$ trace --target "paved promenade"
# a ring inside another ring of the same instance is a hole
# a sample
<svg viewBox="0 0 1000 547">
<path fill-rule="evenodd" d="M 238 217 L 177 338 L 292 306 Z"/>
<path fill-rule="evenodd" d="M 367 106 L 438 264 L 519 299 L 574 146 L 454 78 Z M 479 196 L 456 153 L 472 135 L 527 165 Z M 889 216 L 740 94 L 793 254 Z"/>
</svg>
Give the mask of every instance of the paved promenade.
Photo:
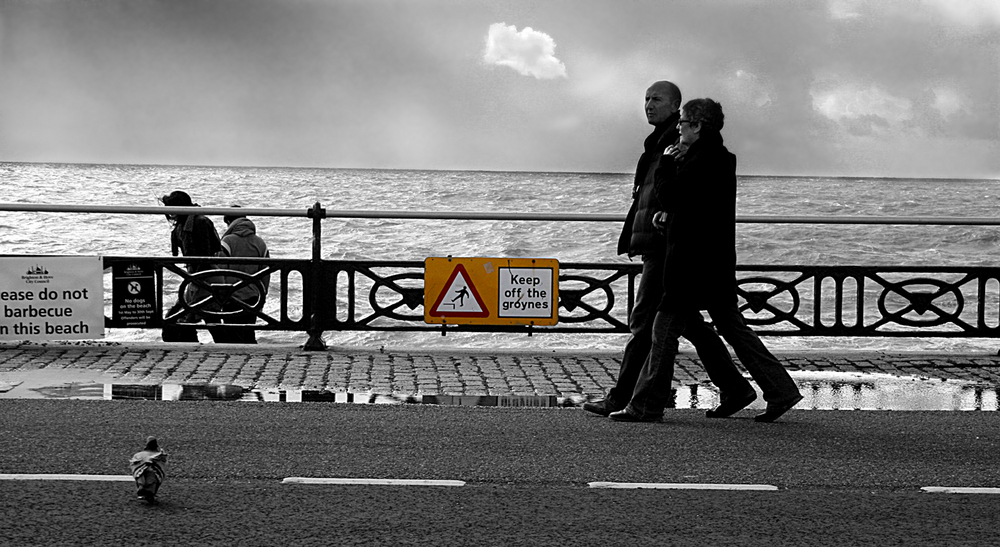
<svg viewBox="0 0 1000 547">
<path fill-rule="evenodd" d="M 458 350 L 376 349 L 332 347 L 325 351 L 303 351 L 297 346 L 258 345 L 175 344 L 88 342 L 70 343 L 0 344 L 0 382 L 37 371 L 79 372 L 134 384 L 229 384 L 251 389 L 325 390 L 333 392 L 422 395 L 550 395 L 564 397 L 598 398 L 614 385 L 620 363 L 620 352 L 521 352 L 505 350 Z M 848 352 L 838 353 L 778 353 L 778 357 L 790 371 L 865 372 L 936 379 L 959 379 L 985 386 L 1000 386 L 1000 356 L 910 353 Z M 674 384 L 689 385 L 707 382 L 707 377 L 693 352 L 679 355 Z"/>
<path fill-rule="evenodd" d="M 621 424 L 577 409 L 479 408 L 463 405 L 250 404 L 209 401 L 187 404 L 0 397 L 0 473 L 119 475 L 148 434 L 156 434 L 170 454 L 168 477 L 156 506 L 139 505 L 128 482 L 19 480 L 3 483 L 0 510 L 8 522 L 3 545 L 131 544 L 182 545 L 280 544 L 421 545 L 564 545 L 569 541 L 591 545 L 833 545 L 999 545 L 996 495 L 927 493 L 925 487 L 990 489 L 999 486 L 997 412 L 826 412 L 815 393 L 805 389 L 806 401 L 774 424 L 755 423 L 749 410 L 732 419 L 711 420 L 689 406 L 671 413 L 663 424 Z M 0 345 L 0 382 L 18 377 L 43 388 L 51 378 L 73 380 L 99 394 L 106 383 L 221 383 L 256 389 L 310 388 L 362 392 L 599 396 L 611 385 L 619 363 L 618 353 L 374 350 L 335 347 L 323 352 L 303 352 L 296 347 L 87 343 Z M 963 380 L 1000 387 L 1000 357 L 981 355 L 779 353 L 803 385 L 827 372 L 872 372 Z M 466 486 L 306 485 L 282 482 L 287 477 L 462 481 Z M 700 366 L 686 353 L 678 366 L 678 384 L 705 381 Z M 683 485 L 680 490 L 591 488 L 593 482 Z M 688 490 L 686 486 L 769 485 L 768 491 Z M 984 410 L 996 410 L 997 388 L 981 389 Z M 914 384 L 954 384 L 932 380 L 903 383 L 907 396 L 922 398 Z M 705 520 L 704 515 L 725 514 L 725 527 Z"/>
</svg>

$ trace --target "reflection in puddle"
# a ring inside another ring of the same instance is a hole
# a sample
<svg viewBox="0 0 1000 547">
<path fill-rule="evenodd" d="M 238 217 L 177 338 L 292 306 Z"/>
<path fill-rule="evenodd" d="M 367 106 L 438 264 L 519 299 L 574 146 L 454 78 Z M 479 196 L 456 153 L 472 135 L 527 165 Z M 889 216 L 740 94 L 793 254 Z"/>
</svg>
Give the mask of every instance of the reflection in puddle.
<svg viewBox="0 0 1000 547">
<path fill-rule="evenodd" d="M 995 411 L 1000 410 L 1000 387 L 962 380 L 943 380 L 872 373 L 819 372 L 791 371 L 804 399 L 794 408 L 805 410 L 926 410 Z M 675 408 L 712 408 L 718 404 L 718 392 L 712 385 L 692 385 L 679 388 L 674 395 Z M 747 408 L 762 410 L 767 405 L 761 397 Z"/>
<path fill-rule="evenodd" d="M 268 390 L 248 389 L 233 385 L 204 384 L 186 385 L 154 385 L 104 384 L 102 397 L 92 397 L 113 400 L 135 399 L 175 401 L 208 400 L 234 400 L 255 402 L 323 402 L 369 404 L 428 404 L 470 406 L 539 407 L 574 406 L 567 399 L 554 396 L 513 396 L 415 395 L 392 395 L 369 393 L 334 392 L 323 390 Z"/>
<path fill-rule="evenodd" d="M 240 400 L 244 394 L 244 388 L 235 385 L 217 384 L 165 384 L 161 385 L 141 384 L 104 384 L 102 398 L 106 400 L 124 400 L 129 399 L 152 400 L 183 400 L 187 401 L 198 400 Z"/>
<path fill-rule="evenodd" d="M 587 400 L 583 396 L 483 395 L 413 395 L 335 392 L 322 390 L 282 389 L 252 389 L 227 384 L 144 384 L 108 383 L 107 377 L 69 374 L 64 370 L 59 374 L 29 374 L 14 378 L 0 378 L 0 398 L 186 401 L 207 400 L 261 402 L 320 402 L 374 404 L 425 404 L 490 407 L 576 407 Z M 997 411 L 1000 400 L 1000 387 L 959 380 L 944 380 L 876 374 L 792 371 L 804 397 L 796 409 L 831 410 L 970 410 Z M 718 405 L 718 391 L 708 383 L 678 387 L 673 398 L 673 407 L 683 409 L 707 409 Z M 749 408 L 762 409 L 766 403 L 759 399 Z"/>
<path fill-rule="evenodd" d="M 966 381 L 900 377 L 884 374 L 792 372 L 805 399 L 795 408 L 807 408 L 841 410 L 997 410 L 1000 397 L 1000 388 Z"/>
</svg>

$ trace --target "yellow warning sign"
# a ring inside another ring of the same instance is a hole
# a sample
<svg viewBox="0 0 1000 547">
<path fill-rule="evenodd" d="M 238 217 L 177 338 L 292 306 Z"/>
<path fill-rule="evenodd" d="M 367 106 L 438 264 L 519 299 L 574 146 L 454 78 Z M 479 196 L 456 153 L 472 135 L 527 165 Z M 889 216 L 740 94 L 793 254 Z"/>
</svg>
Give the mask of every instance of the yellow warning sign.
<svg viewBox="0 0 1000 547">
<path fill-rule="evenodd" d="M 558 321 L 558 259 L 429 257 L 425 260 L 424 287 L 424 315 L 426 323 L 459 324 L 530 325 L 555 325 Z"/>
</svg>

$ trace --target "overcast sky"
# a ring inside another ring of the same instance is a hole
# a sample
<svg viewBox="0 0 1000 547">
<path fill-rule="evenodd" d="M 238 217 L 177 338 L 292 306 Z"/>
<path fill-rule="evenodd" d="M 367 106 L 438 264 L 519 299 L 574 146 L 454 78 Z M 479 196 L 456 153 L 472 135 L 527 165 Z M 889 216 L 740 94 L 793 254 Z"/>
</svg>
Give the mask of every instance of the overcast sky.
<svg viewBox="0 0 1000 547">
<path fill-rule="evenodd" d="M 1000 0 L 749 1 L 581 0 L 0 0 L 0 161 L 332 167 L 631 172 L 649 128 L 642 113 L 644 91 L 653 80 L 670 79 L 680 86 L 686 99 L 708 96 L 721 102 L 727 118 L 723 134 L 743 174 L 1000 178 Z"/>
</svg>

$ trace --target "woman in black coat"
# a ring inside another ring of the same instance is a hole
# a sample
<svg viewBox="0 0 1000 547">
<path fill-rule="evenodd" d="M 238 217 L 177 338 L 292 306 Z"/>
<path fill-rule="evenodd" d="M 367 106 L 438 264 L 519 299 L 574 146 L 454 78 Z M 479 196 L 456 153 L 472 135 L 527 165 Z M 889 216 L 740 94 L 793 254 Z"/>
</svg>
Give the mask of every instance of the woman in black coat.
<svg viewBox="0 0 1000 547">
<path fill-rule="evenodd" d="M 653 327 L 653 348 L 643 368 L 629 404 L 625 409 L 609 416 L 615 421 L 659 421 L 669 399 L 678 339 L 703 310 L 707 311 L 720 335 L 732 346 L 737 356 L 760 387 L 768 404 L 765 412 L 755 417 L 755 421 L 772 422 L 802 399 L 797 387 L 788 373 L 747 325 L 737 306 L 735 268 L 736 264 L 735 239 L 736 157 L 725 148 L 720 131 L 724 123 L 721 105 L 710 99 L 696 99 L 684 104 L 679 121 L 680 143 L 666 149 L 658 171 L 657 195 L 662 211 L 654 217 L 655 224 L 669 228 L 664 271 L 664 294 Z M 756 392 L 733 365 L 707 369 L 713 383 L 720 388 L 720 405 L 706 413 L 709 418 L 727 417 L 745 408 L 757 398 Z"/>
<path fill-rule="evenodd" d="M 661 311 L 678 307 L 707 309 L 712 305 L 734 301 L 736 297 L 735 268 L 736 264 L 735 241 L 736 157 L 726 149 L 719 132 L 710 132 L 691 143 L 683 154 L 671 161 L 662 161 L 658 175 L 660 182 L 658 196 L 661 211 L 665 212 L 668 237 L 664 282 L 665 294 L 660 306 Z M 682 117 L 679 125 L 688 126 L 692 124 Z"/>
</svg>

